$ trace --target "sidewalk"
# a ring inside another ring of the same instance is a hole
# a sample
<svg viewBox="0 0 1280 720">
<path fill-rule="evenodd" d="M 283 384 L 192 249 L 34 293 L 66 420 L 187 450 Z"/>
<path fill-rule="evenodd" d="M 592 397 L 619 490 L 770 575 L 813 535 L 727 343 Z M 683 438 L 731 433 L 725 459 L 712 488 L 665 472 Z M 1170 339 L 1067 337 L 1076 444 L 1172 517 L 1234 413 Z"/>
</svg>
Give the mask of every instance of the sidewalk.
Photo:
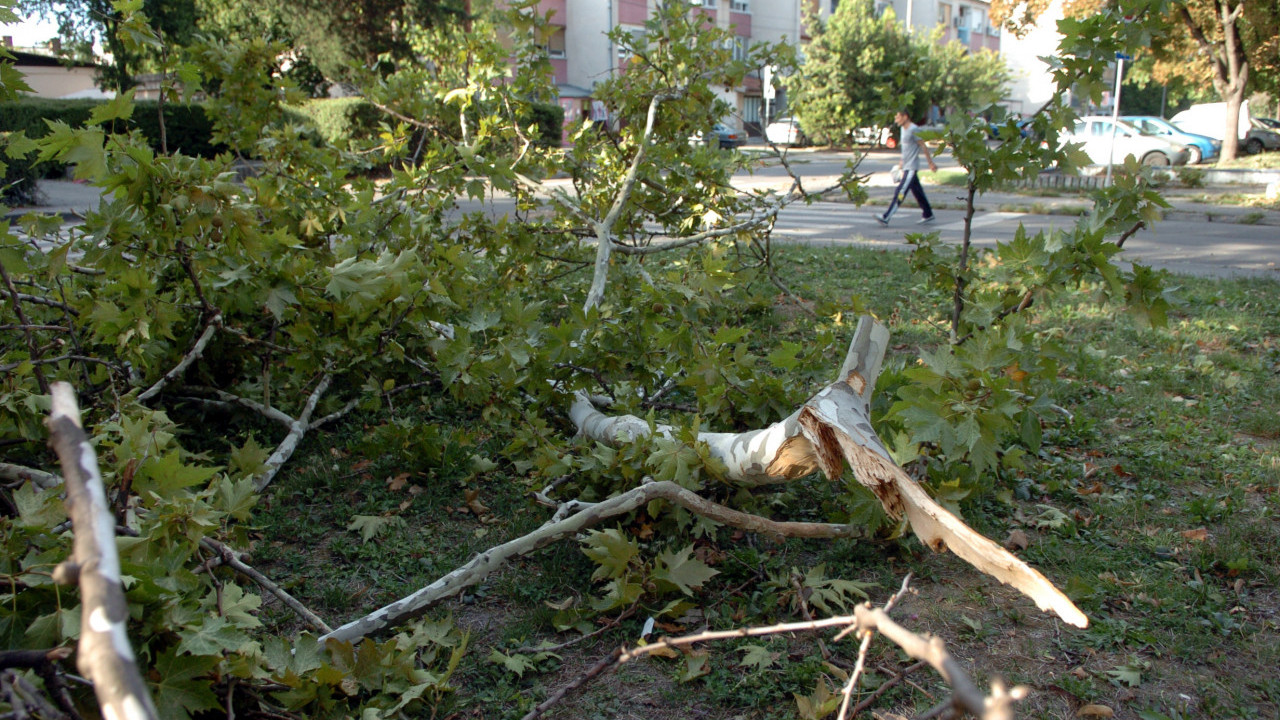
<svg viewBox="0 0 1280 720">
<path fill-rule="evenodd" d="M 1280 226 L 1280 210 L 1263 209 L 1245 206 L 1196 202 L 1196 198 L 1215 193 L 1263 193 L 1264 187 L 1247 185 L 1218 185 L 1195 189 L 1169 188 L 1164 190 L 1164 197 L 1171 207 L 1164 212 L 1164 219 L 1197 222 L 1233 223 Z M 2 217 L 13 220 L 29 212 L 61 215 L 68 221 L 77 220 L 99 206 L 101 190 L 92 186 L 67 180 L 41 180 L 39 186 L 43 199 L 39 205 L 7 209 Z M 1080 215 L 1091 206 L 1088 199 L 1077 194 L 1048 195 L 1041 193 L 992 192 L 979 197 L 974 203 L 981 212 L 1014 211 L 1035 214 Z M 936 207 L 944 209 L 964 209 L 963 187 L 926 184 L 926 190 Z M 894 185 L 887 172 L 871 174 L 867 184 L 870 205 L 887 205 Z M 734 183 L 740 190 L 773 189 L 784 193 L 791 185 L 790 179 L 750 177 Z M 809 176 L 804 179 L 806 189 L 815 190 L 833 186 L 838 176 Z"/>
</svg>

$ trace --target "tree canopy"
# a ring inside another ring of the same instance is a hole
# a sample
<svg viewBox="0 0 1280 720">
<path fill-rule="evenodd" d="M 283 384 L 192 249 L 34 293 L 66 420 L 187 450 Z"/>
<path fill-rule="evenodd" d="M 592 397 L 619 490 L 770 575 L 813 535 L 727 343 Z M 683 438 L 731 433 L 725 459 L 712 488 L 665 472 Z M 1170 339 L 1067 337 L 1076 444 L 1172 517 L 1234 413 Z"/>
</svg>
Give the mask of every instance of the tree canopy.
<svg viewBox="0 0 1280 720">
<path fill-rule="evenodd" d="M 940 44 L 941 30 L 912 34 L 897 21 L 891 9 L 878 16 L 872 0 L 843 1 L 825 24 L 809 16 L 812 37 L 805 49 L 805 63 L 786 81 L 792 109 L 810 136 L 820 141 L 840 140 L 857 127 L 889 124 L 895 111 L 906 108 L 914 119 L 923 119 L 931 104 L 964 111 L 981 108 L 999 99 L 1010 77 L 1002 58 L 991 52 L 971 53 L 959 43 Z"/>
</svg>

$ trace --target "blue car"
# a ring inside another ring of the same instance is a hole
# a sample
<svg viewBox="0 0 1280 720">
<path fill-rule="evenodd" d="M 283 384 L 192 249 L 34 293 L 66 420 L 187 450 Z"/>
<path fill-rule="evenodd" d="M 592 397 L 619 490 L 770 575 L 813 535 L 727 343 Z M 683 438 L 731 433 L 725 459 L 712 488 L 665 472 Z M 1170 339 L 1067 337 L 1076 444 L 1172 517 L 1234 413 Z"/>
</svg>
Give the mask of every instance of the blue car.
<svg viewBox="0 0 1280 720">
<path fill-rule="evenodd" d="M 1217 156 L 1221 148 L 1221 142 L 1205 136 L 1185 132 L 1164 119 L 1153 116 L 1122 116 L 1120 119 L 1132 125 L 1144 134 L 1164 136 L 1171 141 L 1186 145 L 1191 153 L 1187 164 L 1195 164 L 1209 161 Z"/>
</svg>

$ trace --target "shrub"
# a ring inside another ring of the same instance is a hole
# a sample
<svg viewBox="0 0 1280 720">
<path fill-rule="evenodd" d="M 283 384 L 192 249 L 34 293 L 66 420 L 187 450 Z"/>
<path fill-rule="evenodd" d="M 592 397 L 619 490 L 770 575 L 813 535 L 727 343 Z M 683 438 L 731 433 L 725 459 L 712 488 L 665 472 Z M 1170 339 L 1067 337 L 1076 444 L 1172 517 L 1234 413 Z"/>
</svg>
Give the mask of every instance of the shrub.
<svg viewBox="0 0 1280 720">
<path fill-rule="evenodd" d="M 61 121 L 73 127 L 82 126 L 90 117 L 93 109 L 104 102 L 96 100 L 67 100 L 31 98 L 14 102 L 0 103 L 0 132 L 24 130 L 30 138 L 43 137 L 47 132 L 47 122 Z M 164 107 L 165 131 L 168 150 L 194 156 L 212 157 L 225 150 L 225 147 L 213 145 L 210 141 L 212 126 L 202 105 L 166 103 Z M 161 147 L 158 101 L 137 101 L 128 128 L 139 130 L 153 149 L 159 151 Z"/>
<path fill-rule="evenodd" d="M 302 105 L 289 108 L 296 121 L 313 127 L 325 143 L 338 148 L 348 148 L 352 143 L 377 137 L 382 113 L 364 98 L 351 97 L 311 100 Z"/>
<path fill-rule="evenodd" d="M 13 206 L 34 204 L 36 198 L 38 174 L 33 162 L 25 157 L 18 158 L 0 157 L 0 164 L 5 168 L 0 175 L 0 204 Z M 4 148 L 7 144 L 8 133 L 0 131 L 0 148 Z"/>
<path fill-rule="evenodd" d="M 548 146 L 559 146 L 562 138 L 564 118 L 564 110 L 558 104 L 533 102 L 530 106 L 529 115 L 526 121 L 533 121 L 538 125 L 539 143 Z"/>
</svg>

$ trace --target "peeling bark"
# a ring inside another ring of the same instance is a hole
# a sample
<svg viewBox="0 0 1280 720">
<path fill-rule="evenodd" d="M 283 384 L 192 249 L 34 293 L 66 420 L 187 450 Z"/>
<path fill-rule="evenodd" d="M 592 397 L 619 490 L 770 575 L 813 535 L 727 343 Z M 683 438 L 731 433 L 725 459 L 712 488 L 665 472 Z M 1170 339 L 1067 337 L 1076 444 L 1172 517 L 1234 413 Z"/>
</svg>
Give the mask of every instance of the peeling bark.
<svg viewBox="0 0 1280 720">
<path fill-rule="evenodd" d="M 888 343 L 888 331 L 869 317 L 861 318 L 837 380 L 821 391 L 792 416 L 766 429 L 737 434 L 700 433 L 698 437 L 727 466 L 729 481 L 746 486 L 790 480 L 820 468 L 829 480 L 839 479 L 847 462 L 858 481 L 874 493 L 890 516 L 896 519 L 906 518 L 916 536 L 937 552 L 948 548 L 977 569 L 1022 592 L 1044 610 L 1053 611 L 1070 624 L 1085 628 L 1089 621 L 1079 609 L 1044 576 L 937 504 L 894 460 L 870 424 L 870 400 Z M 580 433 L 610 444 L 623 443 L 649 434 L 649 424 L 635 416 L 608 417 L 594 408 L 590 397 L 580 394 L 569 412 Z M 656 431 L 670 438 L 674 434 L 671 426 L 657 426 Z"/>
<path fill-rule="evenodd" d="M 48 421 L 52 443 L 60 459 L 67 492 L 68 511 L 74 530 L 73 555 L 68 561 L 76 566 L 82 606 L 81 634 L 78 647 L 77 668 L 91 680 L 104 717 L 122 720 L 148 720 L 157 718 L 157 712 L 139 670 L 126 631 L 129 613 L 121 582 L 121 573 L 114 532 L 114 518 L 106 502 L 105 491 L 94 452 L 80 424 L 80 413 L 71 386 L 63 381 L 52 384 L 52 411 Z"/>
</svg>

